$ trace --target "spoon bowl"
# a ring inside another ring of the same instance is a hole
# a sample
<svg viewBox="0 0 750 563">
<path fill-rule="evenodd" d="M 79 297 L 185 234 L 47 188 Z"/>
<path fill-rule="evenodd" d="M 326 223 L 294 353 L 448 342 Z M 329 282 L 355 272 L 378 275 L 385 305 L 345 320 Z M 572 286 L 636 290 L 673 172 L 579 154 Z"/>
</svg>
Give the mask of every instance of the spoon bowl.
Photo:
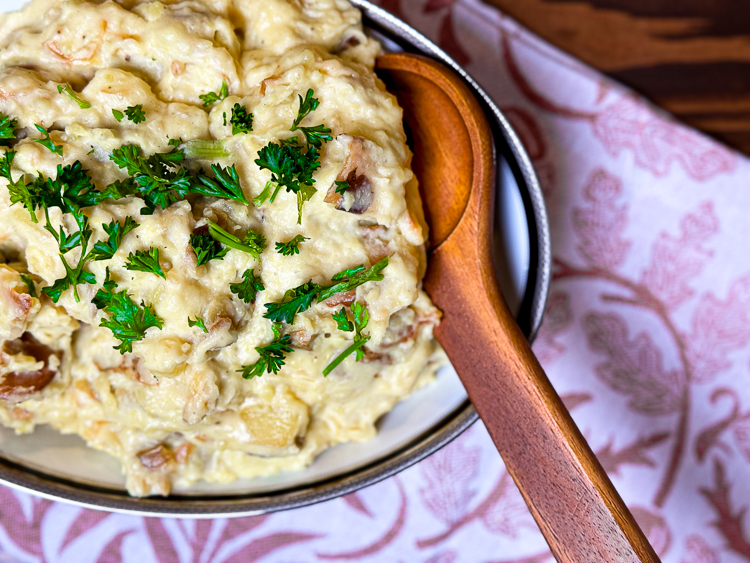
<svg viewBox="0 0 750 563">
<path fill-rule="evenodd" d="M 444 316 L 435 334 L 445 350 L 557 560 L 565 563 L 656 562 L 660 560 L 636 523 L 556 393 L 500 294 L 492 265 L 490 244 L 494 195 L 494 150 L 490 129 L 483 110 L 467 86 L 451 69 L 427 57 L 400 53 L 382 55 L 377 64 L 378 72 L 404 109 L 405 121 L 412 133 L 413 167 L 419 180 L 426 219 L 430 228 L 428 264 L 424 287 Z"/>
</svg>

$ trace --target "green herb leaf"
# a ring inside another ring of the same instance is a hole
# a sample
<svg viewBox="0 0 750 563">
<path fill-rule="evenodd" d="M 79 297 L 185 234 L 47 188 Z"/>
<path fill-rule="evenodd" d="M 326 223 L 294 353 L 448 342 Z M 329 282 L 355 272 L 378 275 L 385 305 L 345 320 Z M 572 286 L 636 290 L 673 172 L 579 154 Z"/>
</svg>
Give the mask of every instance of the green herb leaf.
<svg viewBox="0 0 750 563">
<path fill-rule="evenodd" d="M 63 148 L 61 145 L 57 145 L 51 141 L 49 133 L 40 125 L 35 125 L 36 129 L 45 137 L 42 139 L 37 139 L 33 141 L 38 143 L 47 148 L 52 152 L 59 155 L 59 156 L 63 156 Z"/>
<path fill-rule="evenodd" d="M 250 303 L 256 300 L 257 292 L 266 289 L 260 277 L 255 275 L 254 269 L 247 269 L 242 276 L 244 281 L 230 285 L 230 291 L 235 294 L 246 303 Z"/>
<path fill-rule="evenodd" d="M 214 259 L 221 260 L 228 253 L 228 249 L 223 247 L 221 243 L 214 239 L 209 233 L 204 234 L 191 234 L 190 239 L 190 244 L 196 255 L 197 259 L 197 265 L 200 266 L 205 264 Z"/>
<path fill-rule="evenodd" d="M 126 291 L 115 291 L 117 286 L 110 278 L 109 268 L 107 270 L 104 287 L 97 292 L 93 302 L 99 309 L 110 315 L 109 319 L 102 320 L 100 326 L 110 329 L 115 337 L 121 341 L 119 345 L 114 347 L 122 353 L 132 352 L 132 343 L 143 339 L 147 330 L 153 327 L 161 330 L 163 326 L 163 320 L 158 317 L 150 306 L 146 306 L 144 302 L 139 306 L 130 298 Z"/>
<path fill-rule="evenodd" d="M 139 226 L 137 222 L 128 216 L 123 224 L 113 220 L 111 223 L 103 225 L 103 229 L 107 233 L 108 237 L 106 241 L 102 241 L 95 244 L 90 254 L 90 259 L 95 261 L 111 259 L 118 250 L 125 235 Z"/>
<path fill-rule="evenodd" d="M 319 154 L 315 147 L 308 147 L 305 153 L 302 147 L 287 143 L 270 143 L 259 151 L 258 157 L 255 161 L 261 169 L 266 169 L 272 172 L 271 182 L 260 196 L 254 199 L 256 205 L 261 204 L 268 198 L 271 186 L 275 184 L 275 190 L 270 196 L 270 201 L 273 202 L 280 189 L 284 187 L 287 192 L 296 193 L 298 202 L 298 223 L 301 223 L 302 209 L 304 202 L 310 199 L 315 193 L 313 173 L 320 167 Z"/>
<path fill-rule="evenodd" d="M 200 95 L 199 97 L 203 102 L 203 106 L 205 107 L 224 99 L 228 96 L 228 87 L 225 81 L 223 81 L 219 93 L 210 92 L 206 94 Z"/>
<path fill-rule="evenodd" d="M 319 104 L 319 100 L 313 97 L 314 93 L 313 89 L 309 89 L 306 93 L 304 100 L 301 95 L 298 95 L 300 104 L 297 116 L 293 123 L 291 130 L 293 131 L 297 130 L 299 124 L 306 116 L 317 108 Z"/>
<path fill-rule="evenodd" d="M 334 359 L 323 371 L 324 376 L 328 375 L 349 356 L 353 353 L 357 352 L 357 357 L 359 358 L 361 353 L 363 355 L 362 349 L 367 342 L 372 338 L 370 336 L 360 339 L 355 339 L 353 343 Z"/>
<path fill-rule="evenodd" d="M 233 106 L 230 121 L 232 125 L 232 134 L 234 135 L 240 133 L 248 133 L 252 131 L 253 125 L 253 119 L 254 117 L 252 113 L 248 113 L 246 107 L 237 103 Z"/>
<path fill-rule="evenodd" d="M 169 139 L 168 144 L 168 146 L 177 147 L 183 144 L 183 142 L 182 138 L 175 138 L 177 139 L 172 138 L 174 139 Z M 206 142 L 212 142 L 210 141 L 203 141 Z"/>
<path fill-rule="evenodd" d="M 112 113 L 115 118 L 118 122 L 121 122 L 124 117 L 125 117 L 122 111 L 116 109 L 112 109 Z"/>
<path fill-rule="evenodd" d="M 335 183 L 336 187 L 335 192 L 339 194 L 343 194 L 350 189 L 350 185 L 348 181 L 335 181 Z"/>
<path fill-rule="evenodd" d="M 299 254 L 299 245 L 303 242 L 310 239 L 301 235 L 294 236 L 294 238 L 287 242 L 277 242 L 275 246 L 278 253 L 285 256 L 289 256 Z"/>
<path fill-rule="evenodd" d="M 201 329 L 204 333 L 208 333 L 208 331 L 202 318 L 196 316 L 196 320 L 195 321 L 191 319 L 188 316 L 188 323 L 189 327 L 196 327 L 196 326 Z"/>
<path fill-rule="evenodd" d="M 368 269 L 365 269 L 363 265 L 358 267 L 342 271 L 333 277 L 332 281 L 337 282 L 332 285 L 321 289 L 319 300 L 323 301 L 338 293 L 345 293 L 360 286 L 370 281 L 379 281 L 383 279 L 381 272 L 389 263 L 389 258 L 385 257 Z"/>
<path fill-rule="evenodd" d="M 75 298 L 78 303 L 79 299 L 77 291 L 77 286 L 83 284 L 96 284 L 96 278 L 92 273 L 82 270 L 84 260 L 81 260 L 76 268 L 72 268 L 61 255 L 62 262 L 66 270 L 66 276 L 55 281 L 53 285 L 43 289 L 42 292 L 50 297 L 54 303 L 58 302 L 63 292 L 73 287 L 75 294 Z"/>
<path fill-rule="evenodd" d="M 191 191 L 205 196 L 236 200 L 249 205 L 250 202 L 244 196 L 236 169 L 234 165 L 228 168 L 224 168 L 215 164 L 211 167 L 214 174 L 215 180 L 201 173 L 196 176 L 198 183 L 192 187 Z"/>
<path fill-rule="evenodd" d="M 342 309 L 338 312 L 333 313 L 333 318 L 336 322 L 339 330 L 347 332 L 354 332 L 354 323 L 348 319 L 346 310 L 343 306 Z"/>
<path fill-rule="evenodd" d="M 238 371 L 246 379 L 250 379 L 261 376 L 265 373 L 277 373 L 285 363 L 286 354 L 292 352 L 291 339 L 290 335 L 284 335 L 276 338 L 272 343 L 261 347 L 256 347 L 256 351 L 260 354 L 260 359 L 254 364 L 247 366 Z"/>
<path fill-rule="evenodd" d="M 249 253 L 258 260 L 260 260 L 260 256 L 266 247 L 266 238 L 260 233 L 250 229 L 242 240 L 224 230 L 211 220 L 207 220 L 210 235 L 219 242 L 229 247 Z"/>
<path fill-rule="evenodd" d="M 159 263 L 159 248 L 151 248 L 147 250 L 139 250 L 134 253 L 129 254 L 125 267 L 129 271 L 139 271 L 148 273 L 152 273 L 166 279 L 166 276 Z"/>
<path fill-rule="evenodd" d="M 141 156 L 139 147 L 133 145 L 125 145 L 113 151 L 110 158 L 117 166 L 126 170 L 132 176 L 133 186 L 138 193 L 144 200 L 148 209 L 152 210 L 158 207 L 165 208 L 174 203 L 183 199 L 190 191 L 192 183 L 189 172 L 180 166 L 184 160 L 184 153 L 179 150 L 174 150 L 164 153 L 156 153 L 148 157 Z"/>
<path fill-rule="evenodd" d="M 38 298 L 38 294 L 37 292 L 35 283 L 29 275 L 20 273 L 20 277 L 28 288 L 28 293 L 31 297 Z"/>
<path fill-rule="evenodd" d="M 364 305 L 358 302 L 354 302 L 351 307 L 352 314 L 354 319 L 353 326 L 346 316 L 346 312 L 344 308 L 333 316 L 337 322 L 339 329 L 350 332 L 356 329 L 356 334 L 353 343 L 333 360 L 323 371 L 323 375 L 326 376 L 332 372 L 344 359 L 353 353 L 356 353 L 356 361 L 362 360 L 364 356 L 363 346 L 370 340 L 370 336 L 365 337 L 362 332 L 366 327 L 369 321 L 369 313 Z M 345 323 L 341 318 L 345 319 Z"/>
<path fill-rule="evenodd" d="M 331 141 L 334 138 L 329 134 L 332 132 L 330 128 L 328 128 L 323 125 L 319 125 L 311 127 L 299 127 L 298 129 L 303 133 L 308 144 L 318 148 L 325 142 Z"/>
<path fill-rule="evenodd" d="M 91 104 L 88 102 L 79 98 L 77 94 L 73 90 L 69 84 L 59 85 L 57 87 L 59 93 L 64 93 L 65 94 L 78 104 L 81 109 L 87 109 L 91 108 Z"/>
<path fill-rule="evenodd" d="M 125 114 L 134 124 L 138 124 L 145 121 L 146 119 L 142 104 L 139 104 L 134 106 L 129 107 L 125 110 Z"/>
<path fill-rule="evenodd" d="M 264 305 L 267 310 L 263 316 L 275 322 L 284 322 L 288 324 L 293 324 L 296 314 L 305 311 L 310 307 L 320 291 L 320 287 L 311 281 L 309 281 L 304 284 L 293 289 L 286 291 L 283 302 L 273 303 L 268 303 Z"/>
<path fill-rule="evenodd" d="M 16 139 L 15 138 L 14 130 L 18 124 L 16 120 L 14 120 L 0 112 L 0 140 Z"/>
</svg>

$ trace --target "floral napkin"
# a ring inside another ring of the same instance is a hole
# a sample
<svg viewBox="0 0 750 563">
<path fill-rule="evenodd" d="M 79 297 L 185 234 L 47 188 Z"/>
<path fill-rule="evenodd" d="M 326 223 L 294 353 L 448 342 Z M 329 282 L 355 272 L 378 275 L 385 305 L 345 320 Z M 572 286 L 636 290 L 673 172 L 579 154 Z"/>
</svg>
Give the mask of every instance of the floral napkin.
<svg viewBox="0 0 750 563">
<path fill-rule="evenodd" d="M 672 119 L 631 92 L 544 43 L 498 11 L 475 0 L 381 0 L 381 5 L 437 41 L 489 91 L 521 136 L 542 181 L 551 220 L 555 277 L 544 325 L 534 347 L 566 404 L 662 559 L 670 563 L 729 563 L 750 561 L 750 522 L 745 518 L 750 499 L 750 307 L 750 161 Z M 448 446 L 400 475 L 348 496 L 307 508 L 244 519 L 186 520 L 144 518 L 87 510 L 0 488 L 0 561 L 183 563 L 255 562 L 306 563 L 325 561 L 432 563 L 542 563 L 552 556 L 480 422 Z"/>
</svg>

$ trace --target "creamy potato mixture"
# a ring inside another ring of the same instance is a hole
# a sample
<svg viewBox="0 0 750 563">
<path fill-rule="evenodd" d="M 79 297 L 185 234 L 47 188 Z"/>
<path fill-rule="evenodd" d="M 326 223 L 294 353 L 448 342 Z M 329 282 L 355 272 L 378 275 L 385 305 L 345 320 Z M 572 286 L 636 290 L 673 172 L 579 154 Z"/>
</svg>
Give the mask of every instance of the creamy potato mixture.
<svg viewBox="0 0 750 563">
<path fill-rule="evenodd" d="M 187 486 L 199 480 L 221 482 L 303 468 L 330 445 L 373 438 L 378 418 L 432 377 L 444 358 L 432 335 L 440 315 L 422 289 L 426 232 L 398 105 L 372 72 L 379 45 L 363 34 L 359 12 L 343 0 L 34 0 L 20 12 L 0 16 L 0 421 L 24 434 L 45 423 L 121 460 L 131 495 L 167 495 L 173 485 Z"/>
</svg>

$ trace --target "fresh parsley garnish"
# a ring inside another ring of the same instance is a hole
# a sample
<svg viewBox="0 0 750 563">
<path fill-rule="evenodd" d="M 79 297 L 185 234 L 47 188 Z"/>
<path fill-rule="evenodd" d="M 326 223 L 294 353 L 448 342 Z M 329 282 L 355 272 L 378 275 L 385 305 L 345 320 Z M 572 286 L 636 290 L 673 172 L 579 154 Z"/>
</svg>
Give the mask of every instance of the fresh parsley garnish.
<svg viewBox="0 0 750 563">
<path fill-rule="evenodd" d="M 313 111 L 315 111 L 319 105 L 319 100 L 315 98 L 313 89 L 309 89 L 307 90 L 304 100 L 300 94 L 298 97 L 300 103 L 297 116 L 293 123 L 291 130 L 293 131 L 297 129 L 302 120 Z"/>
<path fill-rule="evenodd" d="M 138 124 L 145 121 L 145 112 L 141 103 L 140 104 L 126 108 L 124 113 L 121 111 L 116 109 L 112 109 L 113 115 L 118 122 L 122 121 L 124 117 L 126 117 L 135 124 Z"/>
<path fill-rule="evenodd" d="M 38 294 L 36 290 L 36 287 L 34 282 L 29 275 L 25 274 L 20 274 L 21 278 L 27 287 L 28 289 L 28 294 L 32 297 L 37 298 Z"/>
<path fill-rule="evenodd" d="M 205 196 L 236 200 L 249 205 L 249 201 L 244 196 L 239 180 L 235 165 L 225 168 L 215 164 L 211 167 L 214 174 L 215 178 L 211 178 L 201 173 L 196 176 L 197 183 L 193 185 L 190 191 Z"/>
<path fill-rule="evenodd" d="M 319 300 L 323 301 L 338 293 L 345 293 L 354 289 L 365 283 L 372 281 L 379 281 L 383 279 L 382 270 L 389 264 L 389 257 L 385 257 L 367 269 L 362 265 L 355 268 L 345 270 L 335 275 L 331 281 L 335 282 L 334 284 L 322 289 L 319 296 Z"/>
<path fill-rule="evenodd" d="M 246 303 L 254 302 L 258 291 L 263 291 L 265 287 L 262 281 L 261 277 L 255 275 L 254 270 L 248 269 L 242 274 L 243 281 L 238 283 L 230 284 L 230 291 L 235 294 Z"/>
<path fill-rule="evenodd" d="M 312 175 L 320 166 L 319 154 L 316 148 L 311 146 L 306 149 L 297 145 L 286 143 L 269 143 L 258 152 L 258 158 L 254 161 L 262 169 L 268 170 L 273 174 L 262 193 L 252 200 L 256 206 L 261 206 L 268 198 L 272 203 L 282 187 L 288 192 L 296 194 L 298 205 L 298 223 L 301 223 L 303 202 L 310 200 L 317 190 L 313 186 L 315 181 Z"/>
<path fill-rule="evenodd" d="M 6 116 L 0 111 L 0 140 L 16 139 L 15 138 L 14 130 L 17 125 L 17 121 L 10 118 L 10 116 Z"/>
<path fill-rule="evenodd" d="M 304 284 L 289 290 L 285 293 L 284 298 L 281 302 L 272 303 L 268 303 L 264 305 L 267 310 L 263 316 L 275 322 L 284 322 L 288 324 L 293 324 L 296 314 L 307 310 L 316 298 L 320 290 L 320 286 L 316 285 L 311 280 Z"/>
<path fill-rule="evenodd" d="M 223 247 L 221 243 L 216 240 L 208 233 L 202 233 L 198 234 L 191 234 L 190 239 L 190 245 L 197 257 L 197 265 L 200 266 L 205 264 L 214 259 L 221 260 L 228 253 L 228 249 Z"/>
<path fill-rule="evenodd" d="M 336 188 L 334 193 L 343 194 L 350 189 L 350 185 L 348 181 L 335 181 Z"/>
<path fill-rule="evenodd" d="M 43 127 L 39 125 L 35 125 L 35 128 L 45 137 L 42 139 L 35 139 L 34 142 L 38 143 L 50 150 L 52 152 L 59 155 L 59 156 L 63 156 L 63 148 L 61 145 L 57 145 L 52 141 L 51 141 L 49 133 Z"/>
<path fill-rule="evenodd" d="M 228 87 L 225 81 L 223 81 L 219 94 L 212 92 L 198 96 L 203 102 L 203 106 L 206 107 L 215 103 L 228 97 Z"/>
<path fill-rule="evenodd" d="M 300 127 L 300 122 L 319 106 L 319 102 L 314 96 L 313 90 L 309 88 L 304 99 L 299 95 L 300 105 L 297 116 L 290 130 L 304 133 L 306 146 L 300 145 L 296 138 L 282 140 L 277 143 L 270 143 L 261 149 L 255 162 L 261 169 L 269 170 L 272 175 L 264 190 L 253 201 L 258 207 L 268 200 L 272 203 L 282 187 L 288 192 L 296 194 L 298 207 L 298 223 L 301 223 L 303 204 L 312 198 L 315 192 L 313 173 L 320 167 L 320 155 L 319 150 L 323 142 L 332 140 L 330 129 L 322 125 L 310 127 Z"/>
<path fill-rule="evenodd" d="M 323 125 L 318 125 L 310 127 L 300 127 L 299 124 L 304 118 L 317 108 L 319 104 L 319 100 L 313 97 L 315 92 L 309 88 L 304 99 L 299 95 L 300 105 L 297 116 L 290 130 L 293 132 L 298 130 L 303 133 L 308 144 L 317 148 L 321 146 L 323 142 L 332 141 L 331 130 Z"/>
<path fill-rule="evenodd" d="M 240 133 L 248 133 L 252 131 L 254 117 L 252 113 L 248 113 L 246 107 L 237 103 L 233 106 L 230 121 L 232 125 L 232 134 L 234 135 Z"/>
<path fill-rule="evenodd" d="M 121 185 L 128 189 L 123 190 L 123 195 L 133 195 L 133 190 L 144 199 L 148 210 L 152 210 L 158 207 L 164 209 L 173 203 L 182 200 L 190 192 L 191 180 L 189 172 L 180 166 L 184 160 L 184 152 L 174 149 L 165 153 L 156 153 L 146 157 L 141 156 L 139 147 L 133 145 L 126 145 L 114 150 L 110 158 L 118 167 L 126 170 L 131 176 L 132 182 Z"/>
<path fill-rule="evenodd" d="M 294 238 L 287 242 L 277 242 L 275 246 L 278 253 L 285 256 L 289 256 L 294 255 L 299 253 L 299 245 L 303 242 L 310 239 L 301 235 L 294 236 Z"/>
<path fill-rule="evenodd" d="M 134 253 L 129 254 L 125 267 L 129 271 L 139 271 L 148 273 L 152 273 L 166 279 L 166 276 L 159 263 L 159 248 L 151 248 L 147 250 L 138 250 Z"/>
<path fill-rule="evenodd" d="M 291 337 L 288 335 L 280 336 L 280 330 L 275 324 L 273 328 L 275 336 L 275 340 L 266 346 L 256 347 L 256 351 L 260 354 L 259 360 L 254 364 L 247 366 L 238 371 L 246 379 L 250 379 L 261 376 L 265 373 L 277 373 L 285 363 L 285 356 L 293 350 L 291 346 Z"/>
<path fill-rule="evenodd" d="M 203 331 L 204 333 L 208 333 L 208 329 L 207 329 L 203 320 L 201 317 L 196 316 L 196 320 L 193 320 L 188 317 L 188 323 L 189 327 L 197 327 Z"/>
<path fill-rule="evenodd" d="M 147 330 L 153 327 L 161 330 L 163 326 L 163 320 L 157 316 L 152 308 L 143 302 L 138 306 L 125 291 L 116 291 L 117 285 L 110 277 L 109 269 L 107 269 L 103 288 L 98 291 L 92 302 L 110 316 L 102 321 L 100 326 L 110 329 L 115 337 L 121 341 L 119 345 L 114 347 L 122 353 L 132 352 L 132 343 L 143 339 Z"/>
<path fill-rule="evenodd" d="M 343 330 L 351 332 L 354 329 L 356 332 L 353 343 L 337 356 L 323 371 L 323 375 L 327 376 L 351 354 L 356 352 L 356 361 L 360 361 L 364 356 L 363 346 L 370 340 L 371 336 L 363 336 L 362 332 L 366 327 L 369 321 L 369 313 L 364 305 L 362 305 L 358 302 L 354 302 L 351 307 L 351 311 L 353 316 L 353 323 L 347 317 L 347 323 L 349 323 L 346 328 L 342 328 L 342 323 L 340 318 L 336 319 L 336 315 L 334 315 L 338 325 Z M 346 311 L 343 309 L 338 313 L 346 318 Z M 353 324 L 353 329 L 348 327 Z"/>
<path fill-rule="evenodd" d="M 275 322 L 283 322 L 293 325 L 296 314 L 307 310 L 314 301 L 323 301 L 338 293 L 344 293 L 352 290 L 370 281 L 379 281 L 383 279 L 381 272 L 388 264 L 389 258 L 385 257 L 370 268 L 365 268 L 363 265 L 340 272 L 332 278 L 333 285 L 327 286 L 320 286 L 310 281 L 286 292 L 282 301 L 269 303 L 264 305 L 267 310 L 263 316 Z"/>
<path fill-rule="evenodd" d="M 333 313 L 332 317 L 336 321 L 338 329 L 347 332 L 354 332 L 354 326 L 353 322 L 349 320 L 347 314 L 346 310 L 343 306 L 340 311 Z"/>
<path fill-rule="evenodd" d="M 249 253 L 258 260 L 260 260 L 260 256 L 266 248 L 266 239 L 262 234 L 256 231 L 252 230 L 247 231 L 246 235 L 241 239 L 229 233 L 210 220 L 207 220 L 210 235 L 216 240 L 221 243 L 232 248 Z"/>
<path fill-rule="evenodd" d="M 39 207 L 44 210 L 46 222 L 45 229 L 52 234 L 59 246 L 59 255 L 66 272 L 65 277 L 55 281 L 53 285 L 43 289 L 43 293 L 49 295 L 55 303 L 64 291 L 72 287 L 76 301 L 80 300 L 77 286 L 81 284 L 92 284 L 96 282 L 94 275 L 82 269 L 91 258 L 87 253 L 89 243 L 93 233 L 88 223 L 88 218 L 83 214 L 82 208 L 96 204 L 99 196 L 88 174 L 79 161 L 64 167 L 58 165 L 56 179 L 39 176 L 26 185 L 20 180 L 9 187 L 12 202 L 23 202 L 29 211 L 33 220 L 36 220 L 35 212 Z M 50 223 L 48 207 L 59 207 L 63 212 L 71 215 L 78 226 L 78 231 L 69 234 L 61 225 L 57 231 Z M 73 268 L 65 257 L 67 253 L 80 246 L 81 250 L 77 265 Z M 12 162 L 12 157 L 9 162 L 5 162 L 0 166 L 3 170 L 6 163 Z"/>
<path fill-rule="evenodd" d="M 78 104 L 81 109 L 87 109 L 91 108 L 91 104 L 86 101 L 81 99 L 73 90 L 69 84 L 59 85 L 57 87 L 59 93 L 64 93 L 65 94 Z"/>
<path fill-rule="evenodd" d="M 144 110 L 142 104 L 140 104 L 133 106 L 129 107 L 125 110 L 125 114 L 134 124 L 138 124 L 145 121 L 146 115 Z"/>
<path fill-rule="evenodd" d="M 111 259 L 118 250 L 125 235 L 140 225 L 131 217 L 126 217 L 124 224 L 114 220 L 111 223 L 102 225 L 104 230 L 108 236 L 107 241 L 102 241 L 95 244 L 90 254 L 91 259 L 97 261 Z"/>
</svg>

